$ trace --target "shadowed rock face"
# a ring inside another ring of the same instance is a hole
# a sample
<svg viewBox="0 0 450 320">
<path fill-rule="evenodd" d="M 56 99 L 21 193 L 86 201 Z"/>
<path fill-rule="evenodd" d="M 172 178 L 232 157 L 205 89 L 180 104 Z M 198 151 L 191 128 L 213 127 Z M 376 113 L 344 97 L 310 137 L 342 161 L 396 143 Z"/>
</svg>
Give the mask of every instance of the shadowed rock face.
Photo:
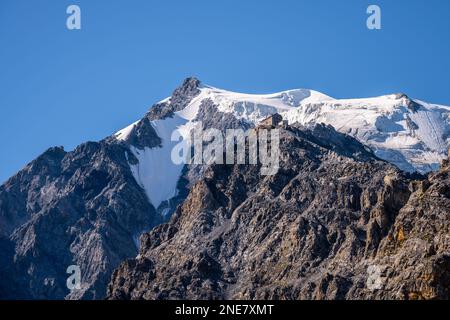
<svg viewBox="0 0 450 320">
<path fill-rule="evenodd" d="M 169 223 L 159 226 L 141 238 L 141 249 L 138 257 L 123 263 L 114 273 L 108 289 L 108 299 L 381 299 L 448 298 L 449 171 L 447 167 L 427 180 L 415 181 L 391 165 L 376 159 L 359 143 L 344 135 L 339 135 L 330 127 L 318 126 L 312 130 L 288 127 L 282 133 L 280 171 L 274 176 L 260 176 L 258 166 L 243 165 L 213 166 L 208 168 L 204 178 L 198 181 Z"/>
<path fill-rule="evenodd" d="M 193 98 L 197 96 L 200 92 L 199 85 L 200 87 L 200 81 L 195 78 L 187 78 L 180 87 L 175 90 L 169 100 L 155 105 L 151 108 L 146 117 L 151 120 L 160 120 L 169 117 L 173 116 L 174 112 L 180 111 L 186 107 Z"/>
<path fill-rule="evenodd" d="M 135 181 L 129 169 L 125 155 L 126 150 L 124 146 L 102 142 L 83 144 L 72 152 L 66 153 L 60 148 L 50 149 L 0 188 L 0 216 L 2 236 L 7 237 L 10 250 L 5 250 L 6 245 L 1 247 L 1 254 L 9 270 L 8 277 L 2 276 L 1 284 L 7 279 L 16 283 L 23 292 L 17 293 L 8 290 L 2 297 L 14 298 L 61 299 L 65 297 L 81 299 L 102 298 L 105 294 L 105 287 L 111 272 L 122 260 L 137 255 L 137 249 L 132 237 L 143 230 L 148 230 L 161 221 Z M 82 271 L 83 288 L 71 295 L 66 286 L 66 268 L 71 265 L 79 265 Z"/>
</svg>

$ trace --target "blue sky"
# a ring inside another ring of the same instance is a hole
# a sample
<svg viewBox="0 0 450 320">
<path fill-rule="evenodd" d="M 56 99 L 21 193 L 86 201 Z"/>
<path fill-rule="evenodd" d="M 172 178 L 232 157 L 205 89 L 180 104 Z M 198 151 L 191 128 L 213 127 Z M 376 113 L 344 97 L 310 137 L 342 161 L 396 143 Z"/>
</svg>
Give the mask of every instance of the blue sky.
<svg viewBox="0 0 450 320">
<path fill-rule="evenodd" d="M 404 92 L 413 97 L 450 106 L 449 76 L 450 72 L 450 1 L 440 0 L 342 0 L 213 1 L 89 0 L 0 0 L 0 182 L 5 180 L 50 146 L 63 145 L 68 151 L 84 141 L 101 139 L 141 117 L 154 102 L 168 96 L 185 77 L 193 75 L 213 86 L 242 92 L 267 93 L 293 88 L 312 88 L 337 98 L 374 96 L 396 92 Z M 382 10 L 382 30 L 372 32 L 366 28 L 366 10 L 369 4 L 378 4 Z M 66 8 L 71 4 L 80 5 L 82 13 L 82 31 L 69 31 L 66 27 Z"/>
</svg>

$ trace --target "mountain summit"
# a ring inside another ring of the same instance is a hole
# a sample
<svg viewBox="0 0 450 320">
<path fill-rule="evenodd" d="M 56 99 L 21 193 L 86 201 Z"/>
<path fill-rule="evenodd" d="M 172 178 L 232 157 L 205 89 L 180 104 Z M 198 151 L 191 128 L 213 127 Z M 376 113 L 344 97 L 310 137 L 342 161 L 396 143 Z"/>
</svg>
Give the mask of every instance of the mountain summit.
<svg viewBox="0 0 450 320">
<path fill-rule="evenodd" d="M 181 125 L 195 121 L 201 106 L 207 102 L 219 112 L 253 126 L 257 125 L 261 120 L 274 113 L 279 113 L 291 124 L 296 123 L 307 125 L 325 123 L 333 126 L 337 131 L 351 135 L 372 149 L 378 157 L 394 164 L 404 171 L 426 173 L 438 169 L 450 146 L 450 107 L 429 103 L 411 98 L 403 93 L 363 99 L 335 99 L 316 91 L 304 89 L 295 89 L 272 94 L 246 94 L 227 91 L 202 84 L 196 78 L 188 78 L 173 96 L 158 103 L 151 113 L 153 120 L 164 118 L 165 115 L 174 113 L 181 120 L 173 125 Z M 118 138 L 123 139 L 133 125 L 118 132 Z M 180 99 L 186 103 L 179 104 Z"/>
</svg>

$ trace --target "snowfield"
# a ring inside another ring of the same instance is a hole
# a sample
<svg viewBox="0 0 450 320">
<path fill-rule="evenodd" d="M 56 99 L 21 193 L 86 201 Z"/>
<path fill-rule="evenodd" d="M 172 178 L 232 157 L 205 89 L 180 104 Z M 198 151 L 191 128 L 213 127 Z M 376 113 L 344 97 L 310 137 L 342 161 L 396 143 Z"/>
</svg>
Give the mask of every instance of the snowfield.
<svg viewBox="0 0 450 320">
<path fill-rule="evenodd" d="M 174 164 L 171 159 L 172 148 L 180 142 L 171 140 L 171 134 L 176 131 L 185 138 L 192 127 L 202 101 L 210 98 L 221 112 L 229 113 L 254 125 L 274 113 L 280 113 L 290 124 L 297 123 L 304 125 L 323 123 L 331 125 L 338 131 L 351 135 L 372 149 L 378 157 L 397 165 L 400 169 L 410 172 L 417 171 L 423 173 L 438 169 L 450 146 L 450 107 L 428 103 L 418 100 L 414 100 L 402 94 L 390 95 L 364 99 L 335 99 L 316 91 L 304 89 L 295 89 L 272 94 L 257 95 L 232 92 L 208 86 L 202 86 L 198 95 L 183 110 L 176 112 L 173 117 L 150 122 L 162 141 L 162 147 L 140 150 L 131 145 L 130 150 L 138 160 L 138 164 L 130 164 L 131 171 L 136 180 L 145 191 L 152 204 L 156 207 L 177 194 L 177 184 L 184 166 Z M 132 131 L 137 122 L 115 133 L 116 139 L 125 140 Z"/>
<path fill-rule="evenodd" d="M 380 97 L 365 99 L 341 99 L 303 105 L 295 110 L 290 111 L 284 114 L 285 118 L 291 123 L 297 122 L 305 125 L 322 122 L 333 126 L 336 130 L 353 136 L 361 142 L 371 148 L 377 156 L 396 165 L 403 170 L 411 172 L 416 171 L 424 173 L 437 169 L 445 156 L 450 145 L 449 135 L 450 131 L 450 107 L 440 106 L 426 103 L 399 95 L 389 95 Z M 418 103 L 415 108 L 409 108 L 408 104 L 412 102 Z"/>
</svg>

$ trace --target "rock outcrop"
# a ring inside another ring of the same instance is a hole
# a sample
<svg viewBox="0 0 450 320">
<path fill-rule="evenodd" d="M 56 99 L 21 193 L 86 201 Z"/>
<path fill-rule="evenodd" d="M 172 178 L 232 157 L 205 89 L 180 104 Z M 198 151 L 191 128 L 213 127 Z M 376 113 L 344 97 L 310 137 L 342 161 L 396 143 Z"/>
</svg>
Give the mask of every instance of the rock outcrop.
<svg viewBox="0 0 450 320">
<path fill-rule="evenodd" d="M 365 298 L 398 299 L 450 299 L 450 170 L 449 161 L 445 160 L 440 171 L 430 174 L 427 179 L 415 182 L 411 184 L 412 193 L 407 203 L 401 209 L 387 235 L 382 242 L 373 263 L 381 272 L 380 288 L 373 294 L 365 294 Z"/>
</svg>

